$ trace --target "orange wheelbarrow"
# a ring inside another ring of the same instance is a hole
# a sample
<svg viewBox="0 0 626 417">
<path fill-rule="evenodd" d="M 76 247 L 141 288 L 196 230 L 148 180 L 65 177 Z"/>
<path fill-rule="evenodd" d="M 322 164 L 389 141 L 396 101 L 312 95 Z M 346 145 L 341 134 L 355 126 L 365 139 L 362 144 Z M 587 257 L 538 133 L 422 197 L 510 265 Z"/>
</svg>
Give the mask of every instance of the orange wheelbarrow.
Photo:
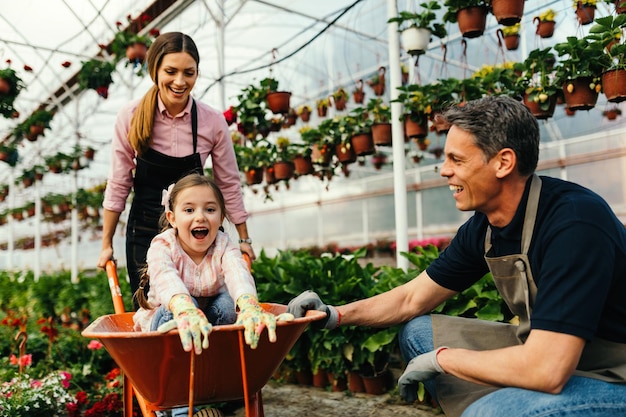
<svg viewBox="0 0 626 417">
<path fill-rule="evenodd" d="M 305 317 L 296 319 L 291 322 L 279 322 L 276 329 L 277 341 L 271 344 L 264 333 L 256 349 L 251 349 L 245 344 L 243 325 L 228 325 L 214 326 L 209 339 L 210 346 L 200 355 L 183 351 L 177 330 L 164 334 L 157 332 L 138 332 L 133 330 L 133 313 L 125 313 L 114 261 L 108 261 L 106 268 L 116 314 L 99 317 L 82 332 L 83 337 L 99 339 L 124 374 L 124 417 L 132 417 L 132 399 L 134 395 L 144 417 L 156 417 L 155 412 L 185 406 L 189 406 L 189 416 L 192 416 L 194 404 L 198 405 L 244 399 L 246 417 L 264 417 L 261 391 L 310 322 L 324 318 L 326 313 L 310 310 Z M 277 315 L 286 311 L 286 306 L 272 303 L 260 303 L 265 310 Z"/>
</svg>

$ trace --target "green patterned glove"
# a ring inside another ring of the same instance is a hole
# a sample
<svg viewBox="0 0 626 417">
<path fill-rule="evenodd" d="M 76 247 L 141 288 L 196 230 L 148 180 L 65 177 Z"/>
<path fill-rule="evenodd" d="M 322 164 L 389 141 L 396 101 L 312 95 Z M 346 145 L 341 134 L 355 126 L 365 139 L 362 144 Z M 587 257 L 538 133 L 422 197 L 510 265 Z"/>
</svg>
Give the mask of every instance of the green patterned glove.
<svg viewBox="0 0 626 417">
<path fill-rule="evenodd" d="M 282 314 L 277 317 L 263 310 L 259 304 L 256 296 L 249 294 L 244 294 L 238 298 L 237 305 L 240 310 L 236 324 L 244 326 L 245 341 L 252 349 L 256 349 L 263 329 L 267 326 L 269 341 L 276 342 L 276 321 L 290 321 L 294 319 L 293 315 L 287 314 Z"/>
<path fill-rule="evenodd" d="M 178 328 L 179 334 L 182 344 L 184 350 L 188 352 L 192 350 L 192 344 L 197 355 L 201 354 L 203 349 L 207 349 L 209 345 L 208 337 L 213 328 L 202 311 L 196 307 L 189 296 L 185 294 L 179 294 L 172 297 L 169 306 L 174 316 L 172 321 L 162 324 L 157 330 L 161 332 L 166 332 L 174 328 Z"/>
</svg>

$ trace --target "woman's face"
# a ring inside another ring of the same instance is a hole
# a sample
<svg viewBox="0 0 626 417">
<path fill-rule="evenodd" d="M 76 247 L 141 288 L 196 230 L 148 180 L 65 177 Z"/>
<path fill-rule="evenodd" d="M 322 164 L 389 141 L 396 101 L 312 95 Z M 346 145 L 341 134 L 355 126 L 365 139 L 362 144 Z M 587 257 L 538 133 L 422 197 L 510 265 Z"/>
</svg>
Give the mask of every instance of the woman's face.
<svg viewBox="0 0 626 417">
<path fill-rule="evenodd" d="M 181 112 L 187 104 L 191 91 L 194 86 L 198 76 L 198 72 L 197 63 L 191 55 L 185 52 L 178 52 L 164 55 L 157 73 L 157 85 L 159 89 L 159 94 L 169 113 L 174 116 Z"/>
</svg>

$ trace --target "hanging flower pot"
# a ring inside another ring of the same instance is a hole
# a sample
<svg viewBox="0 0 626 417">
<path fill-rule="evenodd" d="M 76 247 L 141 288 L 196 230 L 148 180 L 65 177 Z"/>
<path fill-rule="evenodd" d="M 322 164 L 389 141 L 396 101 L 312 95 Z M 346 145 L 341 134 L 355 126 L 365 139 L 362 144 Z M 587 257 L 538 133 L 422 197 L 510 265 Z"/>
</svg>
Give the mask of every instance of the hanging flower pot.
<svg viewBox="0 0 626 417">
<path fill-rule="evenodd" d="M 553 36 L 556 22 L 554 21 L 543 21 L 536 17 L 532 21 L 536 23 L 536 34 L 543 38 L 550 38 Z"/>
<path fill-rule="evenodd" d="M 140 42 L 136 42 L 127 46 L 126 53 L 127 58 L 130 62 L 139 63 L 143 63 L 146 57 L 148 48 L 146 44 Z"/>
<path fill-rule="evenodd" d="M 523 98 L 523 102 L 526 106 L 537 119 L 546 119 L 552 117 L 554 113 L 556 107 L 557 95 L 547 96 L 539 98 L 537 95 L 537 101 L 534 99 L 529 99 L 529 95 L 525 94 Z M 543 102 L 541 101 L 543 98 Z"/>
<path fill-rule="evenodd" d="M 376 96 L 380 96 L 384 95 L 386 83 L 385 78 L 386 67 L 379 67 L 378 73 L 371 78 L 368 83 L 373 90 Z"/>
<path fill-rule="evenodd" d="M 412 55 L 416 55 L 423 54 L 427 48 L 431 38 L 431 32 L 428 28 L 410 27 L 401 32 L 401 41 L 404 48 L 408 53 Z"/>
<path fill-rule="evenodd" d="M 603 72 L 602 77 L 602 87 L 605 95 L 608 101 L 616 103 L 626 100 L 626 69 L 617 69 Z"/>
<path fill-rule="evenodd" d="M 580 25 L 586 25 L 592 23 L 594 19 L 596 7 L 591 5 L 585 4 L 581 1 L 577 1 L 576 11 L 577 19 Z"/>
<path fill-rule="evenodd" d="M 363 82 L 360 78 L 356 83 L 356 86 L 354 91 L 353 92 L 353 98 L 355 103 L 358 104 L 362 104 L 364 100 L 365 94 L 363 90 Z"/>
<path fill-rule="evenodd" d="M 371 133 L 363 133 L 352 136 L 351 140 L 353 149 L 357 156 L 371 155 L 376 151 L 373 139 Z"/>
<path fill-rule="evenodd" d="M 283 180 L 287 180 L 292 178 L 295 171 L 293 162 L 289 161 L 279 161 L 274 164 L 274 176 L 277 181 Z"/>
<path fill-rule="evenodd" d="M 45 129 L 45 126 L 37 125 L 31 125 L 29 128 L 29 134 L 26 135 L 26 138 L 30 141 L 35 141 L 38 137 L 39 136 L 43 134 Z"/>
<path fill-rule="evenodd" d="M 283 91 L 271 91 L 267 93 L 266 100 L 268 108 L 275 114 L 285 114 L 289 112 L 290 106 L 290 99 L 291 93 Z"/>
<path fill-rule="evenodd" d="M 277 180 L 275 174 L 274 166 L 269 166 L 264 170 L 265 176 L 265 180 L 268 185 L 276 184 Z"/>
<path fill-rule="evenodd" d="M 486 7 L 480 6 L 473 6 L 465 8 L 459 10 L 456 17 L 460 31 L 465 38 L 475 38 L 483 35 L 486 25 L 486 18 L 488 10 Z"/>
<path fill-rule="evenodd" d="M 392 146 L 392 127 L 391 123 L 374 123 L 372 126 L 372 136 L 375 146 Z"/>
<path fill-rule="evenodd" d="M 350 141 L 346 143 L 341 143 L 336 145 L 335 150 L 335 154 L 339 162 L 343 164 L 350 164 L 356 162 L 357 155 Z"/>
<path fill-rule="evenodd" d="M 615 10 L 616 14 L 622 14 L 626 13 L 626 2 L 625 4 L 624 0 L 614 0 Z"/>
<path fill-rule="evenodd" d="M 498 29 L 497 33 L 499 37 L 501 36 L 505 46 L 507 50 L 513 51 L 518 49 L 520 40 L 520 35 L 518 34 L 504 34 L 502 30 L 503 29 Z"/>
<path fill-rule="evenodd" d="M 11 89 L 11 85 L 10 84 L 6 79 L 2 78 L 0 78 L 0 95 L 8 95 Z"/>
<path fill-rule="evenodd" d="M 499 23 L 505 26 L 510 26 L 521 21 L 523 14 L 525 0 L 492 0 L 492 12 L 498 22 Z"/>
<path fill-rule="evenodd" d="M 311 108 L 308 106 L 304 105 L 299 108 L 297 112 L 301 119 L 305 123 L 310 121 L 311 112 Z"/>
<path fill-rule="evenodd" d="M 306 175 L 311 174 L 314 170 L 311 157 L 302 155 L 297 155 L 293 161 L 296 175 Z"/>
<path fill-rule="evenodd" d="M 420 117 L 413 117 L 406 115 L 404 122 L 405 137 L 408 139 L 426 137 L 428 133 L 428 119 L 423 115 Z"/>
<path fill-rule="evenodd" d="M 615 107 L 603 111 L 602 115 L 608 119 L 606 120 L 612 121 L 616 119 L 620 114 L 621 116 L 621 111 L 619 108 Z"/>
<path fill-rule="evenodd" d="M 578 78 L 569 80 L 563 85 L 564 98 L 567 105 L 570 109 L 577 110 L 588 110 L 595 107 L 598 97 L 598 92 L 596 89 L 596 85 L 593 81 L 592 77 L 580 77 Z"/>
<path fill-rule="evenodd" d="M 253 167 L 251 168 L 250 168 L 245 172 L 246 182 L 249 185 L 253 185 L 261 183 L 263 181 L 263 177 L 264 171 L 262 167 Z"/>
</svg>

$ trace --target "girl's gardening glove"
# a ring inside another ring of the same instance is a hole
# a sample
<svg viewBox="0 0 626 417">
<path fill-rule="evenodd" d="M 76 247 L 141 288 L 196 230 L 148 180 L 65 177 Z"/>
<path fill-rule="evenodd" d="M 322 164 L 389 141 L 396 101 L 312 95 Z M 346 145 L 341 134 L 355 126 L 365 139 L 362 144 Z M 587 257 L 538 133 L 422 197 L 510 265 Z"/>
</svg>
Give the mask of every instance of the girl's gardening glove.
<svg viewBox="0 0 626 417">
<path fill-rule="evenodd" d="M 398 385 L 401 398 L 410 403 L 412 403 L 417 400 L 418 383 L 429 380 L 445 372 L 438 363 L 437 358 L 437 353 L 448 348 L 444 346 L 432 351 L 417 356 L 409 362 L 405 370 L 398 380 Z"/>
<path fill-rule="evenodd" d="M 292 314 L 297 318 L 305 316 L 308 310 L 318 310 L 326 313 L 326 319 L 317 321 L 312 323 L 311 326 L 318 329 L 322 328 L 331 330 L 339 327 L 340 317 L 338 310 L 334 307 L 329 305 L 325 305 L 315 292 L 308 290 L 303 292 L 288 303 L 287 312 Z"/>
<path fill-rule="evenodd" d="M 203 312 L 197 308 L 189 296 L 185 294 L 179 294 L 172 297 L 169 306 L 173 314 L 174 319 L 159 326 L 157 331 L 165 333 L 177 327 L 183 348 L 187 352 L 191 351 L 192 345 L 197 355 L 201 354 L 203 349 L 209 348 L 209 335 L 212 330 L 212 326 L 207 319 Z"/>
<path fill-rule="evenodd" d="M 293 315 L 284 313 L 276 316 L 263 310 L 259 304 L 256 296 L 249 294 L 244 294 L 238 298 L 237 305 L 240 309 L 236 324 L 244 326 L 245 341 L 252 349 L 256 349 L 263 329 L 267 326 L 269 341 L 276 342 L 276 321 L 291 321 L 294 319 Z"/>
</svg>

